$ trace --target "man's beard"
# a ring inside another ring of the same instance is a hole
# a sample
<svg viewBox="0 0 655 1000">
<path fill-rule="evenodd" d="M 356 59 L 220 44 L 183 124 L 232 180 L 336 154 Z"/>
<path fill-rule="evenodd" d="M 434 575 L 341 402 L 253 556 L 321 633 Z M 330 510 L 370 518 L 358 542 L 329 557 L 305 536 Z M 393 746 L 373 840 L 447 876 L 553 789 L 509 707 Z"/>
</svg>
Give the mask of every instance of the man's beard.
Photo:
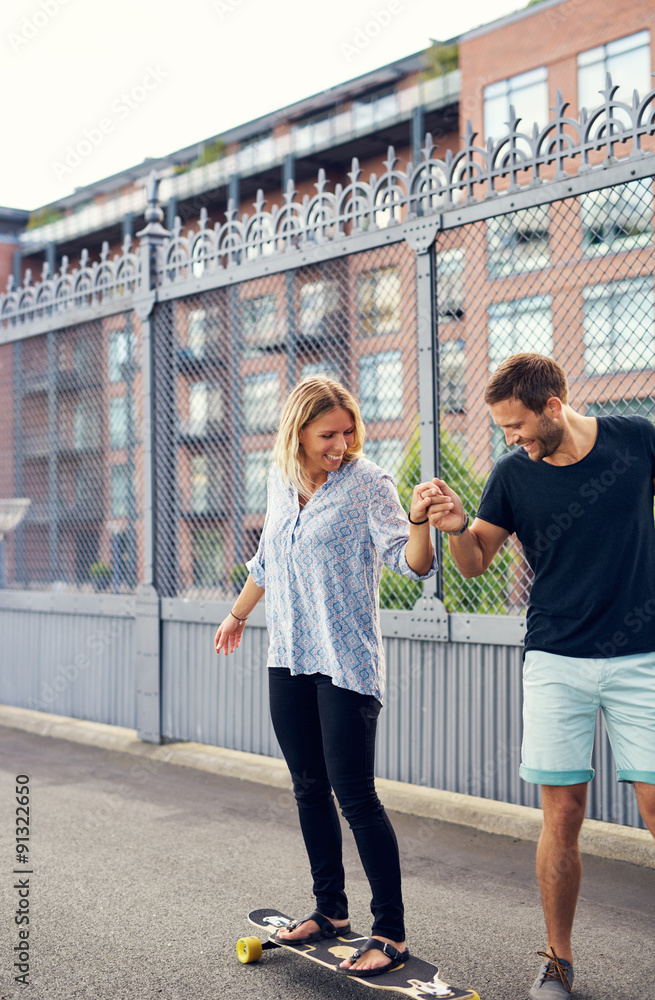
<svg viewBox="0 0 655 1000">
<path fill-rule="evenodd" d="M 540 461 L 554 453 L 561 444 L 564 434 L 564 428 L 543 413 L 539 417 L 538 432 L 534 439 L 534 446 L 528 454 L 533 461 Z"/>
</svg>

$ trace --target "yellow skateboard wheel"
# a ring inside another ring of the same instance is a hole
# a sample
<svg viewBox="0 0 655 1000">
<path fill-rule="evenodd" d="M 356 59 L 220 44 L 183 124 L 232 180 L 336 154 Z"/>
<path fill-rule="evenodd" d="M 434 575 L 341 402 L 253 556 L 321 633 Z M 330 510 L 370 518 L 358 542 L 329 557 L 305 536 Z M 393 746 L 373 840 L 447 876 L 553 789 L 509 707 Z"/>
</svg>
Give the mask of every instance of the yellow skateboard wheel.
<svg viewBox="0 0 655 1000">
<path fill-rule="evenodd" d="M 236 946 L 237 958 L 242 964 L 246 964 L 258 961 L 261 957 L 262 953 L 262 942 L 258 937 L 253 936 L 239 939 Z"/>
</svg>

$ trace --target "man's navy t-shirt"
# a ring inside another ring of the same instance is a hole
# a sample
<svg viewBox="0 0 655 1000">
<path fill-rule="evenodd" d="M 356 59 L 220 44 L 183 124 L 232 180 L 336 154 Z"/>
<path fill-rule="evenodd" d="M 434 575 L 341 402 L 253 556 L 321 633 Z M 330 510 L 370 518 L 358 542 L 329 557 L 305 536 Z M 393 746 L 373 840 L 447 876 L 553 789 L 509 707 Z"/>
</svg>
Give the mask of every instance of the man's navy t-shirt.
<svg viewBox="0 0 655 1000">
<path fill-rule="evenodd" d="M 521 447 L 498 459 L 484 490 L 478 512 L 480 518 L 517 535 L 534 575 L 527 617 L 526 649 L 542 650 L 577 657 L 604 657 L 655 651 L 655 525 L 653 513 L 653 480 L 655 476 L 655 426 L 642 417 L 607 416 L 597 418 L 597 436 L 593 449 L 579 462 L 565 466 L 533 461 Z"/>
</svg>

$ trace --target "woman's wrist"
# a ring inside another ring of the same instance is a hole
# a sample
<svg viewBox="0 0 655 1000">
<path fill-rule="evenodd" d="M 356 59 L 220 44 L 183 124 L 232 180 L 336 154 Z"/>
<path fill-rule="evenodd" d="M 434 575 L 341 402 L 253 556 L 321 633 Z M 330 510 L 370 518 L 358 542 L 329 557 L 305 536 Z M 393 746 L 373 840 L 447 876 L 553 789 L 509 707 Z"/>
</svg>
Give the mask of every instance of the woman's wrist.
<svg viewBox="0 0 655 1000">
<path fill-rule="evenodd" d="M 242 617 L 236 615 L 234 611 L 230 611 L 230 615 L 240 623 L 244 623 L 248 620 L 248 616 Z"/>
<path fill-rule="evenodd" d="M 429 518 L 413 520 L 411 516 L 411 508 L 407 516 L 408 516 L 409 523 L 413 525 L 419 525 L 428 524 Z"/>
</svg>

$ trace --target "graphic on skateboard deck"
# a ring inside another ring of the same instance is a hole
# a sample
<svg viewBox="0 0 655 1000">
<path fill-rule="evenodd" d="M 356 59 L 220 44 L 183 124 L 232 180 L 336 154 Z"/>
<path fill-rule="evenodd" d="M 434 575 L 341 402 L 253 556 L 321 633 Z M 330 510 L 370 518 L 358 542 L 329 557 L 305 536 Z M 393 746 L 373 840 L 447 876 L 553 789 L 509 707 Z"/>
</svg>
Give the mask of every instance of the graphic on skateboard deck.
<svg viewBox="0 0 655 1000">
<path fill-rule="evenodd" d="M 369 938 L 350 931 L 344 935 L 300 945 L 286 944 L 268 939 L 263 942 L 257 937 L 244 937 L 237 942 L 237 957 L 242 964 L 258 961 L 264 949 L 281 948 L 295 953 L 372 988 L 390 990 L 418 1000 L 431 997 L 450 998 L 454 1000 L 480 1000 L 478 994 L 470 989 L 460 989 L 443 982 L 439 976 L 438 967 L 411 955 L 407 961 L 393 971 L 371 978 L 363 978 L 351 975 L 345 970 L 339 969 L 340 963 Z M 248 915 L 249 922 L 261 930 L 273 933 L 279 928 L 287 926 L 292 919 L 278 910 L 266 908 L 253 910 Z"/>
</svg>

